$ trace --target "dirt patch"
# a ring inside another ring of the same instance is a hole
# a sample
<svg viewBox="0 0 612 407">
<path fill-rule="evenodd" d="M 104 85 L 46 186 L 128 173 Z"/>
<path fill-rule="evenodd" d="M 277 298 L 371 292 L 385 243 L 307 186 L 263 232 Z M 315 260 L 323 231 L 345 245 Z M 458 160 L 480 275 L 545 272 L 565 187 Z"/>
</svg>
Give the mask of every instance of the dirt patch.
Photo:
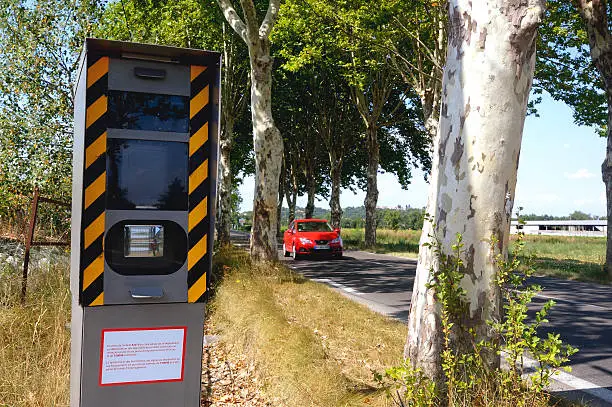
<svg viewBox="0 0 612 407">
<path fill-rule="evenodd" d="M 205 334 L 208 340 L 203 349 L 203 361 L 201 407 L 221 407 L 234 406 L 257 407 L 273 407 L 284 406 L 280 401 L 271 399 L 264 394 L 261 383 L 256 376 L 254 363 L 248 361 L 247 357 L 232 349 L 216 336 L 216 332 L 208 321 L 205 327 Z"/>
</svg>

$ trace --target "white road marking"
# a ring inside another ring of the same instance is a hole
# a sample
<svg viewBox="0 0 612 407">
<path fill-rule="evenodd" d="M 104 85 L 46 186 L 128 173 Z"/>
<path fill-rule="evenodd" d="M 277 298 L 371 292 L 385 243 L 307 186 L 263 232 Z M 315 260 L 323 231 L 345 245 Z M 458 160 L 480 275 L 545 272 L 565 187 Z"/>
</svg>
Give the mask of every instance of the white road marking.
<svg viewBox="0 0 612 407">
<path fill-rule="evenodd" d="M 364 293 L 362 293 L 352 288 L 342 284 L 333 281 L 329 279 L 310 279 L 313 281 L 327 284 L 337 288 L 354 295 L 364 295 Z"/>
<path fill-rule="evenodd" d="M 560 371 L 555 375 L 551 379 L 565 385 L 575 390 L 578 390 L 589 394 L 608 403 L 612 403 L 612 391 L 593 383 L 570 374 L 564 371 Z M 529 368 L 536 369 L 539 365 L 537 361 L 526 356 L 524 356 L 524 366 Z"/>
</svg>

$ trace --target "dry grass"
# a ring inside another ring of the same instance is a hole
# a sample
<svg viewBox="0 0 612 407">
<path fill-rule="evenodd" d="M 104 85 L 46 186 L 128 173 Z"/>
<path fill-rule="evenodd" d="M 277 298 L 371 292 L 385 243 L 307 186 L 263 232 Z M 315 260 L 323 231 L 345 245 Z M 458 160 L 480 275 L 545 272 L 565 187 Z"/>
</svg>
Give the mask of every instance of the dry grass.
<svg viewBox="0 0 612 407">
<path fill-rule="evenodd" d="M 405 325 L 372 312 L 366 308 L 347 299 L 322 285 L 302 279 L 283 266 L 272 264 L 251 266 L 245 255 L 237 251 L 226 251 L 216 259 L 222 264 L 232 265 L 225 268 L 225 277 L 217 292 L 210 317 L 214 325 L 221 330 L 224 341 L 239 352 L 245 353 L 256 362 L 267 391 L 284 406 L 388 406 L 390 402 L 374 380 L 373 371 L 381 371 L 400 362 L 406 331 Z"/>
<path fill-rule="evenodd" d="M 208 315 L 209 321 L 221 335 L 224 346 L 237 354 L 246 356 L 255 366 L 267 398 L 275 401 L 273 405 L 290 407 L 299 406 L 398 406 L 385 394 L 388 388 L 373 379 L 373 372 L 383 373 L 387 368 L 400 365 L 406 332 L 405 325 L 375 313 L 323 285 L 306 280 L 280 264 L 251 265 L 245 252 L 227 248 L 221 251 L 216 257 L 217 276 L 221 276 Z M 457 406 L 514 406 L 492 382 L 484 381 L 467 399 L 455 404 Z M 525 389 L 525 394 L 514 399 L 529 399 L 527 405 L 534 407 L 557 406 L 580 406 L 570 402 L 548 401 L 547 394 L 535 395 Z M 424 399 L 415 405 L 428 405 Z"/>
<path fill-rule="evenodd" d="M 31 270 L 26 304 L 22 305 L 18 302 L 20 285 L 18 268 L 6 262 L 6 256 L 0 262 L 0 407 L 50 407 L 69 406 L 69 378 L 70 332 L 67 326 L 70 320 L 70 299 L 68 277 L 68 267 L 66 259 L 55 259 L 52 265 L 39 260 Z"/>
</svg>

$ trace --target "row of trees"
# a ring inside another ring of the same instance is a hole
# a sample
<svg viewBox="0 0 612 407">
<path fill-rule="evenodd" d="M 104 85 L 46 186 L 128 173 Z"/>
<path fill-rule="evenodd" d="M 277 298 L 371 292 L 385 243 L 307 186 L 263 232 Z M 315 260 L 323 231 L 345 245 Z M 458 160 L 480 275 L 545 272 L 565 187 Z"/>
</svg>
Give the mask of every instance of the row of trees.
<svg viewBox="0 0 612 407">
<path fill-rule="evenodd" d="M 261 1 L 233 4 L 220 0 L 218 9 L 213 2 L 187 0 L 159 3 L 154 1 L 134 0 L 108 5 L 95 34 L 109 38 L 221 50 L 224 56 L 218 227 L 218 238 L 223 243 L 229 242 L 231 190 L 238 180 L 238 174 L 255 173 L 252 255 L 257 258 L 276 259 L 275 241 L 280 225 L 278 221 L 280 208 L 285 201 L 293 218 L 298 196 L 307 195 L 306 217 L 312 216 L 316 195 L 329 198 L 332 224 L 339 227 L 342 214 L 340 199 L 340 188 L 368 189 L 366 223 L 370 245 L 375 243 L 377 190 L 376 181 L 379 169 L 395 173 L 404 187 L 409 186 L 412 166 L 419 166 L 427 172 L 430 166 L 430 135 L 424 126 L 421 99 L 406 83 L 412 79 L 401 73 L 407 61 L 398 50 L 389 51 L 391 34 L 399 38 L 404 27 L 402 22 L 394 23 L 395 31 L 386 33 L 392 14 L 401 8 L 376 7 L 376 16 L 366 11 L 367 2 L 363 1 L 361 15 L 354 15 L 354 7 L 345 6 L 342 16 L 326 2 L 285 1 L 279 11 L 278 4 Z M 351 21 L 362 21 L 359 31 L 351 32 Z M 373 44 L 371 38 L 378 33 L 386 34 Z M 275 104 L 268 100 L 273 83 Z M 262 69 L 260 73 L 253 71 L 253 64 Z M 200 21 L 200 27 L 191 26 L 192 21 Z M 282 134 L 282 142 L 277 138 L 276 129 Z M 250 83 L 251 97 L 245 92 Z M 405 44 L 402 52 L 407 53 L 409 45 Z M 264 47 L 254 51 L 249 46 Z M 252 79 L 259 74 L 258 83 Z"/>
<path fill-rule="evenodd" d="M 424 209 L 410 208 L 377 208 L 376 213 L 376 223 L 378 228 L 398 230 L 402 229 L 421 230 L 425 214 Z M 342 219 L 340 225 L 341 228 L 365 228 L 366 208 L 362 206 L 360 207 L 347 207 L 343 209 Z M 296 208 L 295 212 L 291 212 L 288 208 L 283 207 L 281 211 L 280 220 L 281 227 L 287 227 L 291 220 L 291 216 L 295 214 L 299 218 L 305 216 L 307 208 Z M 245 220 L 245 224 L 241 227 L 245 230 L 250 230 L 250 222 L 246 222 L 252 218 L 252 211 L 241 213 L 235 213 L 232 222 L 235 225 L 239 225 L 239 218 Z M 312 217 L 326 219 L 331 222 L 332 211 L 315 207 Z"/>
</svg>

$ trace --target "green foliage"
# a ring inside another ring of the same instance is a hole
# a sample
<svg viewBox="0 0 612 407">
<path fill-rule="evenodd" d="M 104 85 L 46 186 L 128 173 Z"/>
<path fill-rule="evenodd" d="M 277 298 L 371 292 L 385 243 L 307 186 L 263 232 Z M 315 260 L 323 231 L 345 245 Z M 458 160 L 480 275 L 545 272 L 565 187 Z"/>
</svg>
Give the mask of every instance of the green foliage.
<svg viewBox="0 0 612 407">
<path fill-rule="evenodd" d="M 26 201 L 19 194 L 31 194 L 35 186 L 40 186 L 43 195 L 68 200 L 71 194 L 71 157 L 73 126 L 73 84 L 77 74 L 79 53 L 81 49 L 83 38 L 91 34 L 100 12 L 97 2 L 85 0 L 1 0 L 0 5 L 0 213 L 5 224 L 20 223 Z"/>
<path fill-rule="evenodd" d="M 377 208 L 376 214 L 377 218 L 377 227 L 380 229 L 405 230 L 422 230 L 424 215 L 424 209 L 397 206 L 397 208 Z M 364 206 L 358 207 L 347 207 L 343 209 L 343 214 L 341 228 L 360 228 L 364 226 L 365 210 Z M 314 213 L 313 217 L 317 218 L 330 219 L 330 210 L 316 207 Z M 287 226 L 289 210 L 284 207 L 281 212 L 281 224 Z M 296 207 L 296 214 L 298 218 L 303 217 L 304 212 L 304 208 Z"/>
<path fill-rule="evenodd" d="M 533 258 L 523 256 L 525 244 L 522 233 L 520 233 L 513 250 L 514 254 L 513 258 L 506 261 L 502 255 L 498 253 L 496 260 L 498 271 L 496 284 L 502 289 L 502 295 L 504 302 L 505 316 L 499 323 L 492 323 L 493 329 L 501 335 L 505 344 L 504 350 L 507 355 L 507 360 L 510 365 L 510 380 L 519 381 L 524 371 L 524 362 L 523 355 L 528 354 L 538 362 L 536 373 L 530 376 L 532 389 L 542 391 L 549 384 L 549 380 L 569 359 L 578 350 L 569 345 L 563 344 L 558 334 L 548 333 L 546 338 L 540 337 L 538 330 L 542 324 L 548 322 L 546 318 L 549 310 L 555 303 L 551 300 L 546 302 L 535 314 L 533 321 L 528 322 L 528 308 L 534 298 L 541 290 L 540 286 L 527 284 L 526 279 L 534 274 Z M 569 366 L 562 369 L 569 371 Z M 493 238 L 492 244 L 497 244 Z"/>
<path fill-rule="evenodd" d="M 310 0 L 288 0 L 283 3 L 272 37 L 275 55 L 280 67 L 275 84 L 283 93 L 298 94 L 275 103 L 290 105 L 281 109 L 284 114 L 276 114 L 289 151 L 285 155 L 299 154 L 303 160 L 311 160 L 316 156 L 303 146 L 305 138 L 320 135 L 325 127 L 318 124 L 327 122 L 332 138 L 322 136 L 322 145 L 337 154 L 336 160 L 342 160 L 342 187 L 365 189 L 369 152 L 365 128 L 376 128 L 382 169 L 395 174 L 405 189 L 410 183 L 412 167 L 422 167 L 426 173 L 430 166 L 429 138 L 424 131 L 419 98 L 406 85 L 390 60 L 389 51 L 379 43 L 384 38 L 387 42 L 392 25 L 397 28 L 396 15 L 402 15 L 400 2 L 363 0 L 355 2 Z M 319 173 L 326 175 L 320 183 L 330 183 L 325 165 L 319 165 Z"/>
<path fill-rule="evenodd" d="M 514 249 L 515 257 L 507 261 L 501 253 L 494 259 L 498 270 L 494 288 L 502 291 L 504 313 L 500 321 L 487 321 L 492 331 L 489 339 L 478 339 L 474 331 L 465 327 L 462 322 L 469 309 L 466 293 L 460 284 L 465 275 L 462 259 L 465 253 L 461 234 L 457 234 L 457 238 L 450 255 L 443 253 L 439 242 L 431 235 L 432 243 L 425 243 L 437 258 L 439 263 L 432 275 L 427 287 L 434 290 L 439 307 L 443 342 L 441 360 L 444 379 L 436 383 L 425 377 L 407 361 L 402 366 L 389 369 L 378 379 L 388 381 L 404 390 L 396 404 L 400 406 L 429 406 L 435 398 L 434 405 L 469 406 L 495 403 L 505 406 L 530 406 L 547 405 L 548 398 L 545 389 L 551 379 L 560 369 L 569 370 L 565 365 L 577 349 L 563 343 L 558 334 L 550 333 L 545 337 L 540 336 L 539 329 L 547 322 L 546 315 L 555 302 L 549 301 L 538 310 L 531 322 L 528 317 L 528 309 L 535 295 L 542 289 L 538 286 L 526 284 L 526 278 L 535 272 L 528 261 L 523 263 L 519 258 L 524 249 L 524 242 L 520 234 Z M 524 381 L 526 355 L 536 361 L 535 372 L 529 376 L 529 384 Z M 491 358 L 504 354 L 509 368 L 491 367 Z M 498 243 L 492 238 L 491 243 L 494 247 Z M 467 340 L 468 344 L 459 342 Z"/>
<path fill-rule="evenodd" d="M 222 46 L 221 24 L 223 18 L 214 0 L 173 0 L 169 1 L 147 0 L 125 0 L 109 3 L 95 32 L 98 37 L 119 40 L 151 43 L 155 44 L 215 50 L 221 52 Z"/>
<path fill-rule="evenodd" d="M 389 380 L 392 382 L 401 384 L 401 389 L 395 389 L 395 392 L 389 391 L 389 395 L 393 400 L 395 404 L 402 407 L 407 406 L 432 407 L 437 406 L 437 396 L 435 383 L 427 378 L 420 369 L 412 367 L 411 363 L 406 359 L 401 365 L 387 369 L 384 375 L 375 372 L 374 377 L 379 383 L 383 383 Z"/>
<path fill-rule="evenodd" d="M 545 91 L 549 93 L 555 100 L 563 101 L 572 109 L 575 122 L 580 125 L 594 126 L 604 130 L 607 126 L 607 104 L 600 75 L 591 60 L 586 30 L 583 22 L 573 2 L 561 0 L 547 0 L 544 19 L 538 30 L 537 59 L 532 94 L 538 95 Z M 538 102 L 541 98 L 537 96 L 532 101 Z"/>
</svg>

